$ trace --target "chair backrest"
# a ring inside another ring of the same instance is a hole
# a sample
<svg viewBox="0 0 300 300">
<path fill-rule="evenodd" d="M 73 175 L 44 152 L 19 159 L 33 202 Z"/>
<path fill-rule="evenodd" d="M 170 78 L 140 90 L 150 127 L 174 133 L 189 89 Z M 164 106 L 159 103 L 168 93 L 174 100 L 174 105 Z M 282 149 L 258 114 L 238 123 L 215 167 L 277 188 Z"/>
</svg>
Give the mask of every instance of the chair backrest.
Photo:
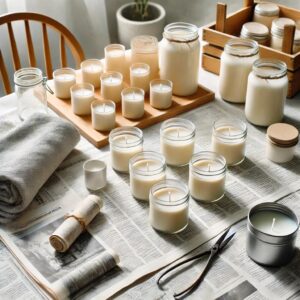
<svg viewBox="0 0 300 300">
<path fill-rule="evenodd" d="M 11 48 L 11 52 L 14 68 L 15 71 L 21 68 L 21 64 L 18 49 L 12 25 L 12 22 L 17 21 L 24 21 L 25 33 L 27 45 L 29 64 L 32 67 L 37 67 L 35 52 L 30 27 L 30 21 L 35 21 L 41 23 L 42 37 L 43 49 L 46 73 L 49 79 L 52 79 L 52 75 L 53 69 L 47 27 L 49 27 L 59 33 L 60 37 L 59 41 L 60 61 L 61 67 L 67 67 L 67 58 L 66 45 L 68 46 L 76 63 L 76 67 L 78 68 L 82 60 L 84 60 L 84 53 L 81 46 L 73 34 L 63 25 L 57 21 L 47 16 L 38 13 L 22 12 L 11 13 L 0 16 L 0 26 L 6 24 Z M 4 59 L 0 48 L 0 73 L 2 77 L 4 89 L 7 94 L 12 92 L 8 74 Z"/>
</svg>

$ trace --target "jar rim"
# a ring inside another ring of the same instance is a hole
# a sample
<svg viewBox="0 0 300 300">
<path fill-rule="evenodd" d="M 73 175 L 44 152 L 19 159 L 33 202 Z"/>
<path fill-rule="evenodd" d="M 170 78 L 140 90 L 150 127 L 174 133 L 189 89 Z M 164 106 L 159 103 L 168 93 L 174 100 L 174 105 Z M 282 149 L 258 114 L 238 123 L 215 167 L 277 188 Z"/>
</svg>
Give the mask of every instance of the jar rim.
<svg viewBox="0 0 300 300">
<path fill-rule="evenodd" d="M 190 42 L 194 40 L 197 40 L 199 36 L 198 28 L 197 26 L 190 23 L 180 22 L 174 22 L 176 23 L 171 23 L 165 26 L 163 34 L 163 37 L 171 41 L 178 42 Z"/>
<path fill-rule="evenodd" d="M 177 179 L 166 179 L 161 181 L 160 181 L 153 185 L 150 190 L 150 194 L 155 198 L 155 204 L 157 204 L 165 206 L 177 206 L 189 201 L 189 195 L 190 195 L 188 186 L 184 183 L 181 181 Z M 175 201 L 170 201 L 161 199 L 155 196 L 154 194 L 158 191 L 167 188 L 171 188 L 182 191 L 184 194 L 183 196 Z"/>
<path fill-rule="evenodd" d="M 256 22 L 248 22 L 242 25 L 241 36 L 242 38 L 251 39 L 251 38 L 255 40 L 264 40 L 268 39 L 269 35 L 269 29 L 263 24 Z M 253 30 L 253 27 L 257 26 L 260 30 L 260 32 L 256 31 L 258 30 Z"/>
<path fill-rule="evenodd" d="M 195 137 L 196 132 L 196 128 L 193 122 L 189 121 L 189 120 L 181 118 L 171 118 L 171 119 L 164 121 L 161 126 L 160 131 L 161 136 L 166 139 L 172 141 L 184 141 L 189 140 Z M 191 132 L 186 134 L 178 136 L 170 136 L 165 133 L 166 129 L 173 128 L 177 128 L 180 127 L 186 129 Z"/>
<path fill-rule="evenodd" d="M 28 87 L 33 86 L 39 84 L 43 82 L 43 75 L 42 70 L 38 69 L 40 68 L 29 67 L 27 68 L 22 68 L 14 72 L 14 83 L 19 86 L 24 87 Z M 28 78 L 26 80 L 26 77 L 30 77 Z"/>
<path fill-rule="evenodd" d="M 277 79 L 286 76 L 287 72 L 287 66 L 285 62 L 279 60 L 273 59 L 258 59 L 254 61 L 252 69 L 255 75 L 264 79 Z M 270 72 L 270 68 L 272 68 L 273 72 L 271 74 Z M 268 71 L 269 68 L 269 73 Z"/>
<path fill-rule="evenodd" d="M 116 49 L 124 51 L 124 56 L 125 54 L 125 47 L 124 45 L 115 43 L 116 44 L 111 44 L 107 45 L 104 49 L 105 55 L 109 50 Z"/>
<path fill-rule="evenodd" d="M 82 69 L 85 65 L 86 64 L 90 63 L 94 62 L 92 63 L 97 63 L 98 66 L 99 64 L 102 68 L 103 70 L 103 66 L 102 63 L 100 59 L 93 58 L 91 59 L 87 59 L 81 62 L 81 63 L 80 65 Z"/>
<path fill-rule="evenodd" d="M 245 138 L 247 134 L 247 127 L 246 123 L 240 120 L 236 119 L 228 119 L 225 118 L 217 120 L 213 123 L 213 134 L 218 137 L 224 140 L 230 141 L 234 141 L 238 139 Z M 233 128 L 237 128 L 242 132 L 237 133 L 231 132 L 228 135 L 218 132 L 218 129 L 222 127 L 227 127 L 228 125 L 228 129 L 229 131 L 231 126 Z"/>
<path fill-rule="evenodd" d="M 123 80 L 123 76 L 122 73 L 115 71 L 109 71 L 102 73 L 100 76 L 100 78 L 101 80 L 107 78 L 111 77 L 118 78 L 122 80 Z"/>
<path fill-rule="evenodd" d="M 129 161 L 129 169 L 136 174 L 144 176 L 152 176 L 160 173 L 166 170 L 166 163 L 165 159 L 163 155 L 157 152 L 153 151 L 143 151 L 134 155 Z M 133 168 L 136 163 L 141 160 L 148 160 L 158 161 L 161 164 L 158 167 L 149 171 L 147 170 L 135 170 L 133 171 Z"/>
<path fill-rule="evenodd" d="M 223 174 L 226 170 L 227 167 L 226 160 L 223 156 L 215 152 L 211 151 L 200 151 L 202 152 L 195 153 L 192 157 L 189 164 L 190 169 L 194 172 L 199 175 L 209 176 L 213 176 Z M 220 167 L 216 169 L 212 170 L 203 170 L 196 166 L 194 166 L 195 163 L 202 160 L 205 161 L 214 161 L 219 163 Z"/>
<path fill-rule="evenodd" d="M 103 106 L 104 104 L 109 106 L 113 108 L 114 110 L 116 109 L 116 105 L 114 101 L 106 99 L 102 99 L 104 100 L 95 100 L 91 103 L 91 107 L 93 108 L 97 106 L 102 104 Z"/>
<path fill-rule="evenodd" d="M 285 18 L 281 17 L 283 18 L 278 18 L 273 20 L 272 23 L 271 30 L 271 34 L 278 37 L 283 37 L 284 33 L 284 27 L 287 25 L 296 25 L 295 21 L 289 18 Z"/>
<path fill-rule="evenodd" d="M 130 65 L 130 70 L 132 70 L 136 68 L 140 68 L 139 67 L 143 68 L 148 72 L 150 72 L 150 68 L 149 64 L 140 62 L 136 63 L 134 63 Z"/>
<path fill-rule="evenodd" d="M 239 38 L 232 38 L 234 39 L 229 39 L 225 45 L 224 51 L 229 54 L 234 56 L 243 57 L 247 57 L 256 55 L 258 53 L 259 49 L 257 41 L 249 39 Z"/>
<path fill-rule="evenodd" d="M 114 147 L 116 147 L 122 149 L 133 147 L 137 146 L 143 143 L 143 134 L 142 130 L 136 127 L 127 126 L 124 126 L 116 128 L 112 129 L 109 135 L 109 143 Z M 137 140 L 135 141 L 131 141 L 127 143 L 123 144 L 117 143 L 113 140 L 118 136 L 125 135 L 125 134 L 137 137 Z"/>
<path fill-rule="evenodd" d="M 129 93 L 134 93 L 143 95 L 144 98 L 145 92 L 143 89 L 136 87 L 126 87 L 128 88 L 124 88 L 121 92 L 121 95 L 122 97 Z"/>
</svg>

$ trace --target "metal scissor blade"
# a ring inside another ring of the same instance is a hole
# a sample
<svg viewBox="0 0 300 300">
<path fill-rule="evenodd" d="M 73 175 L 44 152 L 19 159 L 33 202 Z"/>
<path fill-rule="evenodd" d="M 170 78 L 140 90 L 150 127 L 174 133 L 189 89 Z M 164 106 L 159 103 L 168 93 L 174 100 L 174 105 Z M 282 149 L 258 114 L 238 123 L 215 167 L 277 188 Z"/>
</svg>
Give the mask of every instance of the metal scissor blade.
<svg viewBox="0 0 300 300">
<path fill-rule="evenodd" d="M 216 242 L 213 247 L 216 246 L 218 246 L 218 249 L 226 237 L 229 232 L 231 228 L 230 226 L 219 238 Z"/>
<path fill-rule="evenodd" d="M 223 241 L 220 246 L 220 250 L 221 250 L 226 247 L 226 246 L 232 239 L 236 233 L 234 230 L 233 232 L 232 232 L 227 236 L 226 237 Z"/>
</svg>

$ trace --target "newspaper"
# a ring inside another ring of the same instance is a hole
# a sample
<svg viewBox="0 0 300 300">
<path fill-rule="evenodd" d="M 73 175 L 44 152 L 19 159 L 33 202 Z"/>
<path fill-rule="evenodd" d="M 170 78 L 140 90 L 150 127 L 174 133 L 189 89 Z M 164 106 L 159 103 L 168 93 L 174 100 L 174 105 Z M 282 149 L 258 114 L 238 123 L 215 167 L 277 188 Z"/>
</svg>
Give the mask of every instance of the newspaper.
<svg viewBox="0 0 300 300">
<path fill-rule="evenodd" d="M 300 152 L 298 146 L 296 155 L 292 162 L 280 165 L 274 164 L 265 158 L 265 133 L 248 124 L 246 159 L 241 165 L 228 168 L 225 197 L 216 203 L 205 205 L 190 199 L 190 220 L 187 229 L 176 235 L 158 233 L 150 225 L 148 219 L 148 203 L 135 200 L 130 194 L 129 175 L 115 173 L 111 168 L 108 146 L 100 151 L 82 139 L 76 149 L 62 164 L 45 185 L 31 205 L 21 218 L 8 228 L 4 228 L 1 236 L 6 245 L 18 256 L 18 263 L 28 270 L 31 278 L 36 278 L 44 286 L 52 286 L 55 281 L 61 279 L 67 272 L 71 272 L 103 251 L 112 250 L 120 256 L 120 265 L 71 296 L 77 299 L 106 299 L 121 291 L 141 278 L 158 270 L 178 259 L 213 238 L 229 226 L 245 217 L 250 207 L 263 201 L 276 201 L 296 192 L 300 186 Z M 56 253 L 49 253 L 49 245 L 46 239 L 58 225 L 63 215 L 89 194 L 85 187 L 82 169 L 83 162 L 90 158 L 97 158 L 106 161 L 108 168 L 108 185 L 96 194 L 103 198 L 104 206 L 99 215 L 91 222 L 85 235 L 80 236 L 77 244 L 79 249 L 66 260 L 58 263 Z M 239 109 L 219 102 L 213 102 L 180 116 L 194 122 L 197 128 L 196 151 L 209 150 L 213 120 L 225 117 L 244 119 Z M 159 151 L 159 134 L 160 124 L 144 129 L 144 150 Z M 176 168 L 167 168 L 167 178 L 177 178 L 187 183 L 188 179 L 188 167 Z M 220 266 L 219 281 L 223 280 L 226 273 Z M 186 283 L 194 275 L 190 271 L 184 279 Z M 157 288 L 149 289 L 149 299 L 153 299 L 152 294 Z M 168 297 L 164 293 L 162 297 Z M 70 263 L 69 259 L 75 261 Z"/>
</svg>

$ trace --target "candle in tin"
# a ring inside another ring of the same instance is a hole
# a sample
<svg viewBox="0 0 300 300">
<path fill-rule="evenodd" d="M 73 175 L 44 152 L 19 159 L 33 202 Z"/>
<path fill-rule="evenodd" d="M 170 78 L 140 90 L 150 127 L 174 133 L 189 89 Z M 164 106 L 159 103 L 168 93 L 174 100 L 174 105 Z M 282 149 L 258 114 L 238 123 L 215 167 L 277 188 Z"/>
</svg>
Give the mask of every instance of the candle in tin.
<svg viewBox="0 0 300 300">
<path fill-rule="evenodd" d="M 254 206 L 250 211 L 248 215 L 248 224 L 247 245 L 246 245 L 248 256 L 257 263 L 268 266 L 279 266 L 287 264 L 293 257 L 295 250 L 295 244 L 297 233 L 299 226 L 299 220 L 292 210 L 282 204 L 274 203 L 261 203 L 261 204 Z"/>
</svg>

